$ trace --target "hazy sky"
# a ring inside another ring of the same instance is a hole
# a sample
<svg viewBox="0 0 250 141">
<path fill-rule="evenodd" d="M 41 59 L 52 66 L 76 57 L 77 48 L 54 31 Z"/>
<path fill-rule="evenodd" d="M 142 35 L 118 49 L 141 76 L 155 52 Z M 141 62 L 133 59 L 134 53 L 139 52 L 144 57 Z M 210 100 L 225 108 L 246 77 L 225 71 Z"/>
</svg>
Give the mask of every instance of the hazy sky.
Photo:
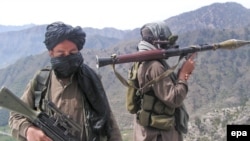
<svg viewBox="0 0 250 141">
<path fill-rule="evenodd" d="M 170 17 L 175 16 L 187 12 L 195 10 L 204 6 L 207 6 L 213 3 L 217 2 L 221 3 L 228 2 L 233 2 L 229 0 L 67 0 L 69 1 L 63 0 L 1 0 L 0 7 L 0 25 L 21 25 L 33 23 L 36 24 L 48 24 L 55 21 L 62 21 L 68 24 L 72 24 L 74 26 L 78 25 L 84 27 L 92 27 L 97 28 L 112 27 L 123 30 L 128 29 L 133 29 L 139 27 L 148 22 L 164 20 Z M 233 0 L 246 8 L 250 9 L 250 0 Z"/>
</svg>

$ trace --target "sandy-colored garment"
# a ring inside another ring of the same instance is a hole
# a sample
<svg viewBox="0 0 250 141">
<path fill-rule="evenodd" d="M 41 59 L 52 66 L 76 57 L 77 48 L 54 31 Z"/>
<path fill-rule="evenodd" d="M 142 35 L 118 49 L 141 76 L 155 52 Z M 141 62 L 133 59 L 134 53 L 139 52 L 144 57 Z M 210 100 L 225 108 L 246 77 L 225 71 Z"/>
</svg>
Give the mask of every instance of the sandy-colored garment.
<svg viewBox="0 0 250 141">
<path fill-rule="evenodd" d="M 86 139 L 86 135 L 84 125 L 84 102 L 81 91 L 80 90 L 76 80 L 72 76 L 71 80 L 63 84 L 62 81 L 57 79 L 54 73 L 55 72 L 52 72 L 50 84 L 50 89 L 49 87 L 50 92 L 46 94 L 48 94 L 48 99 L 54 103 L 61 112 L 67 115 L 74 121 L 82 127 L 82 135 L 78 135 L 79 140 L 85 141 Z M 25 140 L 25 134 L 28 127 L 32 125 L 27 119 L 20 115 L 16 113 L 11 112 L 11 117 L 10 115 L 9 123 L 12 133 L 13 137 L 17 138 L 19 140 Z M 121 134 L 113 114 L 111 111 L 111 116 L 110 118 L 112 126 L 111 137 L 108 141 L 121 141 Z M 31 84 L 30 82 L 27 86 L 25 91 L 21 99 L 31 107 L 34 107 L 34 97 L 31 91 Z"/>
<path fill-rule="evenodd" d="M 167 106 L 174 108 L 178 107 L 181 105 L 187 94 L 187 83 L 184 81 L 177 81 L 177 84 L 174 84 L 174 83 L 170 77 L 169 76 L 156 83 L 152 86 L 155 96 L 160 100 Z M 148 127 L 144 127 L 139 124 L 135 117 L 134 122 L 134 141 L 182 141 L 183 139 L 182 135 L 173 127 L 173 128 L 167 131 Z M 149 61 L 147 62 L 143 62 L 140 66 L 138 72 L 138 79 L 140 87 L 141 87 L 146 83 L 151 80 L 163 73 L 166 70 L 164 66 L 158 61 Z M 148 87 L 144 92 L 150 91 Z"/>
</svg>

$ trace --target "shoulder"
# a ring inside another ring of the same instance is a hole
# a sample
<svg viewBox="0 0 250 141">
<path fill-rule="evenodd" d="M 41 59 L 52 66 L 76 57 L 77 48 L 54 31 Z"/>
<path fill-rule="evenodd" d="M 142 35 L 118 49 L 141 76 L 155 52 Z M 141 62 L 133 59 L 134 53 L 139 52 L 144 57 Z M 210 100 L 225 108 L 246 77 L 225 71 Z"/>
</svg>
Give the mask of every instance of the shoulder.
<svg viewBox="0 0 250 141">
<path fill-rule="evenodd" d="M 158 76 L 164 72 L 165 70 L 164 66 L 162 65 L 160 61 L 154 60 L 152 61 L 150 61 L 142 62 L 141 66 L 139 68 L 138 73 L 143 77 L 147 76 L 148 77 L 151 79 L 152 79 Z"/>
<path fill-rule="evenodd" d="M 46 85 L 48 79 L 52 69 L 50 69 L 52 68 L 48 66 L 48 67 L 43 68 L 37 71 L 33 77 L 31 81 L 32 90 L 34 90 L 39 89 L 40 85 Z"/>
<path fill-rule="evenodd" d="M 36 72 L 36 74 L 35 74 L 33 79 L 38 82 L 44 83 L 45 80 L 46 82 L 50 74 L 52 69 L 50 68 L 52 67 L 46 67 L 44 68 L 43 68 Z"/>
<path fill-rule="evenodd" d="M 82 64 L 81 68 L 83 73 L 83 74 L 87 75 L 91 74 L 95 74 L 95 71 L 90 67 L 86 64 Z"/>
<path fill-rule="evenodd" d="M 100 79 L 97 73 L 90 67 L 86 64 L 82 64 L 80 70 L 79 69 L 79 74 L 83 77 L 90 79 L 100 80 L 98 79 Z"/>
<path fill-rule="evenodd" d="M 150 61 L 144 62 L 142 64 L 142 68 L 147 70 L 150 71 L 160 71 L 165 70 L 165 69 L 163 65 L 160 61 L 156 60 L 152 60 L 154 61 Z"/>
</svg>

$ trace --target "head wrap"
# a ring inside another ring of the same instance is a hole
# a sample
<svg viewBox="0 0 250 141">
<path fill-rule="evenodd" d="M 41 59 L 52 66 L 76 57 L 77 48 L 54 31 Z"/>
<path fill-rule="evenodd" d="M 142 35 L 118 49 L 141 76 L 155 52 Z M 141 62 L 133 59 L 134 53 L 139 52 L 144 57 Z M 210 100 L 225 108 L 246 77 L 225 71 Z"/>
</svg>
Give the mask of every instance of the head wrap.
<svg viewBox="0 0 250 141">
<path fill-rule="evenodd" d="M 179 36 L 175 35 L 172 35 L 172 34 L 168 26 L 165 22 L 161 21 L 157 22 L 148 23 L 146 24 L 141 27 L 141 36 L 143 40 L 152 44 L 154 44 L 154 41 L 168 41 L 169 46 L 170 45 L 174 45 Z M 156 45 L 162 48 L 168 47 L 168 45 L 167 44 L 163 42 L 162 45 Z"/>
<path fill-rule="evenodd" d="M 55 22 L 53 23 L 48 25 L 46 29 L 45 37 L 45 41 L 44 42 L 48 50 L 52 50 L 57 44 L 65 40 L 68 40 L 76 44 L 76 45 L 79 51 L 80 50 L 83 48 L 85 41 L 86 34 L 82 29 L 80 26 L 73 27 L 62 22 Z"/>
<path fill-rule="evenodd" d="M 169 28 L 165 22 L 161 21 L 159 22 L 148 23 L 142 26 L 141 31 L 141 35 L 143 38 L 146 34 L 146 36 L 151 34 L 155 40 L 160 39 L 160 40 L 164 40 L 168 39 L 168 37 L 172 35 L 172 34 Z"/>
</svg>

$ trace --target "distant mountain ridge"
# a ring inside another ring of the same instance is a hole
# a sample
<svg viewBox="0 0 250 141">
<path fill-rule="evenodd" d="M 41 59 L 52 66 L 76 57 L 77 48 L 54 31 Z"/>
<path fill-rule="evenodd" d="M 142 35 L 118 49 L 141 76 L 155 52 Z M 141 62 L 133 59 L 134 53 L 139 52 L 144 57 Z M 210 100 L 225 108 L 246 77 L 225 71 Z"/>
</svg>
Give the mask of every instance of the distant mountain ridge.
<svg viewBox="0 0 250 141">
<path fill-rule="evenodd" d="M 169 18 L 164 21 L 169 25 L 171 29 L 173 34 L 179 34 L 181 39 L 181 34 L 198 30 L 207 29 L 221 29 L 240 28 L 245 26 L 250 23 L 250 10 L 245 8 L 241 5 L 234 2 L 229 2 L 225 3 L 217 3 L 206 6 L 193 11 L 188 12 Z M 46 50 L 44 45 L 42 42 L 44 39 L 44 34 L 46 25 L 41 25 L 37 26 L 33 25 L 28 25 L 24 26 L 7 28 L 9 26 L 1 26 L 0 24 L 0 29 L 15 30 L 7 32 L 0 32 L 0 56 L 4 59 L 0 64 L 0 68 L 5 67 L 20 58 L 28 55 L 41 53 Z M 105 48 L 113 46 L 122 41 L 127 40 L 139 39 L 139 28 L 135 28 L 134 30 L 120 30 L 113 28 L 109 28 L 97 29 L 89 27 L 83 27 L 83 28 L 87 34 L 87 40 L 85 48 Z M 230 22 L 230 25 L 226 24 Z"/>
<path fill-rule="evenodd" d="M 46 49 L 44 43 L 43 44 L 45 30 L 47 25 L 42 25 L 38 26 L 33 26 L 29 28 L 20 30 L 18 31 L 12 31 L 0 33 L 0 55 L 2 59 L 2 62 L 0 62 L 0 68 L 2 68 L 8 66 L 9 64 L 13 63 L 20 58 L 25 57 L 29 55 L 34 55 L 39 54 L 45 51 L 46 51 Z M 85 45 L 84 48 L 104 48 L 112 46 L 112 45 L 117 43 L 127 37 L 123 37 L 130 31 L 124 31 L 111 28 L 105 28 L 101 30 L 100 29 L 88 28 L 83 28 L 87 35 L 86 40 L 87 40 Z M 134 37 L 129 36 L 132 38 Z"/>
<path fill-rule="evenodd" d="M 179 15 L 177 15 L 165 20 L 165 22 L 169 25 L 172 30 L 173 33 L 183 33 L 191 31 L 199 30 L 208 28 L 211 29 L 227 29 L 240 28 L 250 24 L 250 10 L 235 2 L 227 2 L 225 3 L 216 3 L 206 6 L 200 8 L 192 11 L 183 13 Z"/>
<path fill-rule="evenodd" d="M 14 31 L 18 31 L 22 30 L 36 26 L 38 25 L 32 24 L 28 24 L 26 25 L 19 26 L 7 25 L 0 25 L 0 33 L 5 32 Z"/>
</svg>

